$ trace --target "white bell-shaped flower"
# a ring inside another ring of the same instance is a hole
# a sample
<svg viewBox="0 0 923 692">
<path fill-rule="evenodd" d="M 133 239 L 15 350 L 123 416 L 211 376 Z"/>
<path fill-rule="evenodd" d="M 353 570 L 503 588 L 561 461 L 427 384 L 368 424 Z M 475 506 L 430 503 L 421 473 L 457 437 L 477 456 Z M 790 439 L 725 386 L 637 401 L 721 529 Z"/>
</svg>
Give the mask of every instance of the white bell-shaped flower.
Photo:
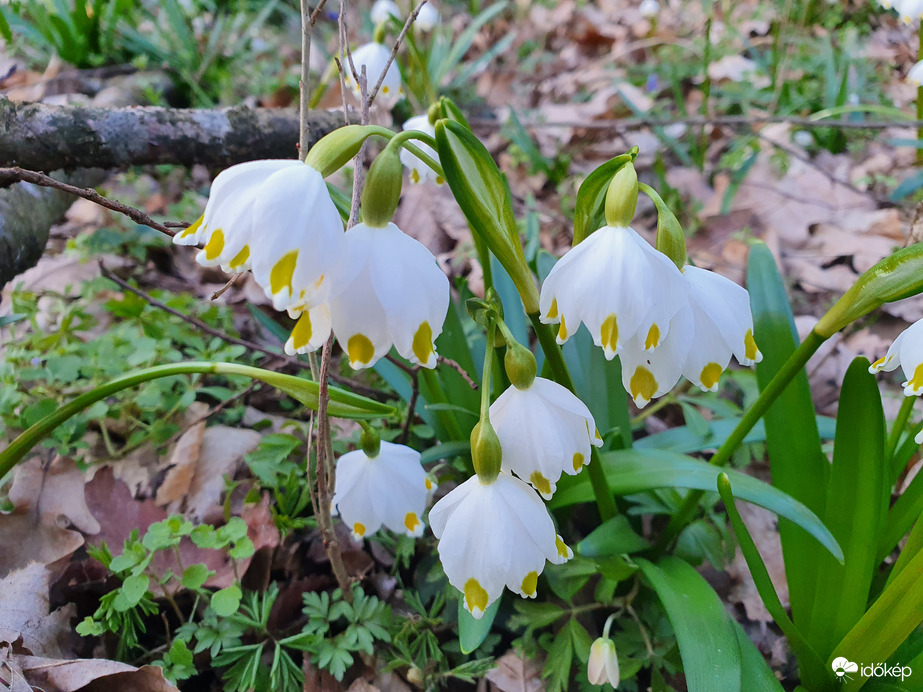
<svg viewBox="0 0 923 692">
<path fill-rule="evenodd" d="M 591 646 L 587 672 L 589 682 L 594 685 L 602 685 L 608 682 L 614 688 L 618 687 L 620 680 L 620 671 L 615 644 L 607 637 L 602 637 L 595 640 Z"/>
<path fill-rule="evenodd" d="M 623 385 L 639 408 L 646 406 L 650 401 L 667 393 L 675 386 L 682 374 L 693 337 L 693 318 L 685 307 L 669 322 L 669 334 L 654 351 L 646 351 L 643 337 L 639 333 L 627 342 L 620 356 Z"/>
<path fill-rule="evenodd" d="M 906 381 L 902 383 L 905 396 L 920 396 L 923 392 L 923 320 L 919 320 L 902 332 L 893 342 L 886 355 L 873 363 L 869 370 L 873 374 L 881 371 L 890 372 L 901 366 Z"/>
<path fill-rule="evenodd" d="M 898 14 L 904 23 L 909 24 L 918 20 L 923 16 L 923 0 L 894 0 L 892 4 L 893 8 Z"/>
<path fill-rule="evenodd" d="M 412 183 L 419 183 L 432 180 L 441 185 L 445 182 L 438 174 L 416 156 L 402 147 L 400 154 L 400 159 L 403 165 L 410 170 L 410 178 Z M 435 136 L 435 127 L 430 121 L 428 115 L 426 114 L 408 119 L 403 126 L 404 131 L 413 130 L 423 132 L 431 136 Z M 429 145 L 417 140 L 412 140 L 413 144 L 438 162 L 439 160 L 437 152 Z"/>
<path fill-rule="evenodd" d="M 642 0 L 642 1 L 639 7 L 639 12 L 641 16 L 649 19 L 655 17 L 659 13 L 660 9 L 659 3 L 655 0 Z"/>
<path fill-rule="evenodd" d="M 371 535 L 383 525 L 392 531 L 410 536 L 421 536 L 423 531 L 422 517 L 433 485 L 422 466 L 420 453 L 406 446 L 382 441 L 378 455 L 370 458 L 361 448 L 341 455 L 336 466 L 336 486 L 332 503 L 333 514 L 338 514 L 356 538 Z"/>
<path fill-rule="evenodd" d="M 682 372 L 686 378 L 704 391 L 717 391 L 719 377 L 728 366 L 732 353 L 741 365 L 747 366 L 762 361 L 762 356 L 753 337 L 753 323 L 748 291 L 741 286 L 717 273 L 687 265 L 683 271 L 683 277 L 686 281 L 690 312 L 693 319 L 693 334 L 688 346 L 688 354 Z"/>
<path fill-rule="evenodd" d="M 339 265 L 345 244 L 342 221 L 320 173 L 310 166 L 294 160 L 261 160 L 235 165 L 219 174 L 215 179 L 202 219 L 174 237 L 175 244 L 205 244 L 195 259 L 205 266 L 220 266 L 227 271 L 242 271 L 252 269 L 254 277 L 278 310 L 313 306 L 322 303 L 329 293 L 328 275 Z"/>
<path fill-rule="evenodd" d="M 402 94 L 401 77 L 399 69 L 395 61 L 390 61 L 391 50 L 383 44 L 373 41 L 362 46 L 352 52 L 352 61 L 356 71 L 356 75 L 361 76 L 363 66 L 365 66 L 367 85 L 367 92 L 369 96 L 382 74 L 386 74 L 375 102 L 381 102 L 384 106 L 392 105 L 397 102 Z M 346 86 L 353 92 L 356 97 L 361 99 L 361 90 L 359 85 L 353 77 L 352 71 L 347 64 L 343 66 L 346 72 L 345 79 Z"/>
<path fill-rule="evenodd" d="M 353 368 L 359 369 L 371 366 L 394 346 L 399 354 L 413 363 L 429 368 L 436 367 L 437 359 L 434 342 L 441 332 L 449 304 L 449 282 L 430 251 L 420 243 L 404 233 L 392 223 L 380 228 L 359 223 L 346 233 L 346 258 L 343 272 L 336 277 L 340 287 L 329 303 L 333 330 Z"/>
<path fill-rule="evenodd" d="M 273 174 L 284 169 L 304 165 L 296 160 L 258 160 L 235 165 L 219 173 L 213 181 L 204 213 L 198 221 L 174 236 L 173 243 L 180 245 L 197 245 L 204 243 L 206 247 L 197 254 L 196 261 L 205 266 L 220 266 L 226 271 L 245 271 L 251 267 L 251 243 L 253 228 L 253 206 L 264 182 Z"/>
<path fill-rule="evenodd" d="M 438 24 L 440 17 L 439 12 L 431 2 L 428 2 L 421 7 L 414 24 L 414 28 L 426 32 L 430 31 Z"/>
<path fill-rule="evenodd" d="M 923 86 L 923 61 L 919 61 L 912 66 L 907 75 L 906 80 L 907 81 L 917 87 Z"/>
<path fill-rule="evenodd" d="M 546 500 L 551 498 L 562 472 L 575 476 L 590 459 L 591 445 L 601 446 L 603 442 L 597 430 L 592 414 L 584 403 L 564 386 L 538 376 L 526 390 L 512 386 L 505 390 L 490 407 L 489 416 L 502 447 L 502 469 L 515 474 L 532 485 Z"/>
<path fill-rule="evenodd" d="M 329 303 L 323 303 L 310 308 L 289 310 L 290 316 L 298 319 L 284 347 L 285 352 L 290 356 L 312 352 L 322 347 L 331 334 L 332 325 L 331 321 Z"/>
<path fill-rule="evenodd" d="M 372 21 L 376 26 L 389 21 L 390 17 L 393 17 L 399 21 L 403 19 L 402 13 L 396 3 L 392 0 L 377 0 L 373 5 L 370 14 Z"/>
<path fill-rule="evenodd" d="M 464 594 L 464 606 L 476 618 L 481 618 L 488 606 L 501 595 L 504 586 L 524 597 L 535 597 L 538 577 L 547 560 L 556 565 L 565 562 L 574 555 L 555 531 L 553 522 L 540 498 L 529 485 L 503 471 L 493 482 L 485 484 L 475 475 L 443 497 L 430 511 L 430 522 L 434 535 L 439 539 L 438 553 L 449 582 Z"/>
<path fill-rule="evenodd" d="M 612 359 L 634 335 L 639 335 L 646 350 L 655 350 L 667 336 L 671 319 L 685 306 L 684 285 L 680 272 L 671 260 L 651 246 L 631 228 L 606 226 L 598 230 L 564 255 L 554 266 L 542 286 L 540 297 L 541 322 L 559 324 L 557 340 L 561 345 L 577 330 L 581 322 L 586 325 L 596 345 L 603 348 L 607 359 Z"/>
</svg>

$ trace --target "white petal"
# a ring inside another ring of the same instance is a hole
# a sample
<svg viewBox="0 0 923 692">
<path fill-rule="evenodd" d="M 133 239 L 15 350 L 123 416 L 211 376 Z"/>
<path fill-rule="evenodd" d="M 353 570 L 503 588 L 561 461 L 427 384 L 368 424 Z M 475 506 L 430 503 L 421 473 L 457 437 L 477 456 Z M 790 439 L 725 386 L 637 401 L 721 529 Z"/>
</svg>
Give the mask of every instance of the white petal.
<svg viewBox="0 0 923 692">
<path fill-rule="evenodd" d="M 330 335 L 332 327 L 329 304 L 325 303 L 303 311 L 297 316 L 298 320 L 284 347 L 286 354 L 292 355 L 312 352 L 322 347 L 326 342 Z"/>
<path fill-rule="evenodd" d="M 669 329 L 670 334 L 659 347 L 652 351 L 646 351 L 639 335 L 627 344 L 621 356 L 623 384 L 638 407 L 644 407 L 653 399 L 663 395 L 673 388 L 681 376 L 686 359 L 690 341 L 693 334 L 693 326 L 691 314 L 684 309 L 671 321 Z"/>
<path fill-rule="evenodd" d="M 906 380 L 903 384 L 905 396 L 920 395 L 923 391 L 923 319 L 910 326 L 901 336 L 899 348 L 899 361 Z M 898 345 L 896 340 L 894 346 Z"/>
</svg>

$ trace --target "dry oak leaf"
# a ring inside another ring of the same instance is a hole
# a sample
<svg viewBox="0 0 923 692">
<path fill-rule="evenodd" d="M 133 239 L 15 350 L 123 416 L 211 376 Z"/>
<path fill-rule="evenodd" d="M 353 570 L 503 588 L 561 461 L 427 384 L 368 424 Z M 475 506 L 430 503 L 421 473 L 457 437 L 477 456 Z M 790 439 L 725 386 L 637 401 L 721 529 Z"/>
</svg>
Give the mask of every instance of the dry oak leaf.
<svg viewBox="0 0 923 692">
<path fill-rule="evenodd" d="M 81 531 L 88 534 L 97 534 L 100 530 L 99 524 L 88 508 L 85 495 L 85 476 L 71 459 L 57 456 L 45 470 L 39 458 L 33 458 L 17 466 L 12 485 L 9 492 L 9 498 L 17 512 L 35 511 L 42 523 L 60 525 L 62 516 Z"/>
<path fill-rule="evenodd" d="M 541 678 L 542 666 L 531 659 L 525 658 L 510 650 L 497 660 L 496 666 L 487 673 L 485 677 L 491 683 L 493 688 L 502 692 L 537 692 L 544 689 L 544 684 Z"/>
<path fill-rule="evenodd" d="M 128 690 L 135 692 L 178 692 L 177 688 L 165 679 L 161 668 L 153 666 L 137 668 L 124 663 L 102 659 L 59 660 L 30 656 L 12 655 L 8 662 L 14 672 L 18 672 L 33 688 L 51 692 L 121 692 Z"/>
<path fill-rule="evenodd" d="M 71 631 L 70 620 L 75 614 L 74 604 L 69 604 L 49 614 L 49 591 L 52 574 L 43 564 L 33 563 L 22 569 L 14 571 L 0 581 L 0 644 L 12 645 L 15 651 L 55 658 L 63 657 Z"/>
</svg>

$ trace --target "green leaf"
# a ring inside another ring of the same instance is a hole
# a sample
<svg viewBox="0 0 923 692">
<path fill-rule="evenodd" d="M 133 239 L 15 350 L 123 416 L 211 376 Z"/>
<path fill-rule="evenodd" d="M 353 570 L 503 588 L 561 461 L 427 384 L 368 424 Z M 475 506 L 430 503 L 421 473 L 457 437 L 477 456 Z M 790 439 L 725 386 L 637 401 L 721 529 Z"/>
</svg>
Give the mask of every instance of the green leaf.
<svg viewBox="0 0 923 692">
<path fill-rule="evenodd" d="M 302 378 L 235 363 L 193 361 L 152 367 L 128 373 L 73 399 L 68 403 L 57 408 L 35 422 L 0 453 L 0 480 L 39 442 L 70 417 L 117 392 L 155 379 L 177 375 L 210 373 L 234 375 L 242 375 L 263 381 L 285 392 L 309 408 L 317 411 L 319 387 L 317 383 Z M 332 417 L 352 419 L 365 419 L 387 417 L 397 414 L 394 407 L 330 386 L 329 395 L 328 414 Z"/>
<path fill-rule="evenodd" d="M 208 578 L 213 572 L 204 564 L 194 564 L 184 570 L 181 580 L 182 587 L 192 590 L 196 590 L 200 589 Z"/>
<path fill-rule="evenodd" d="M 575 547 L 580 556 L 592 558 L 605 557 L 622 554 L 628 554 L 645 550 L 650 547 L 649 543 L 639 536 L 630 525 L 627 518 L 620 514 L 605 522 L 596 528 Z"/>
<path fill-rule="evenodd" d="M 513 608 L 527 620 L 529 627 L 536 628 L 541 628 L 552 624 L 566 614 L 563 608 L 553 603 L 549 602 L 533 601 L 525 599 L 515 599 Z"/>
<path fill-rule="evenodd" d="M 242 594 L 240 588 L 235 584 L 216 591 L 212 596 L 210 604 L 212 608 L 219 617 L 227 617 L 236 613 L 240 605 Z"/>
<path fill-rule="evenodd" d="M 573 639 L 570 625 L 576 620 L 570 619 L 557 633 L 548 651 L 548 655 L 542 677 L 548 679 L 548 692 L 557 692 L 571 689 L 571 666 L 574 654 Z"/>
<path fill-rule="evenodd" d="M 590 234 L 604 225 L 604 204 L 607 191 L 612 178 L 619 169 L 627 163 L 633 161 L 637 152 L 620 155 L 601 165 L 586 177 L 578 190 L 574 218 L 574 245 L 578 244 Z"/>
<path fill-rule="evenodd" d="M 840 565 L 827 555 L 815 556 L 817 579 L 816 595 L 807 636 L 822 657 L 826 658 L 836 644 L 865 612 L 871 585 L 878 563 L 878 545 L 890 496 L 889 474 L 885 457 L 885 420 L 877 380 L 868 370 L 869 361 L 861 357 L 855 359 L 847 371 L 839 399 L 837 427 L 825 514 L 825 521 L 845 553 L 845 564 Z"/>
<path fill-rule="evenodd" d="M 481 644 L 490 632 L 493 623 L 499 608 L 502 598 L 496 599 L 486 610 L 480 619 L 476 619 L 465 609 L 462 596 L 458 601 L 458 620 L 459 642 L 462 653 L 469 654 L 476 650 Z"/>
<path fill-rule="evenodd" d="M 806 374 L 802 369 L 772 405 L 764 418 L 773 485 L 804 505 L 816 515 L 823 516 L 827 489 L 828 464 L 821 450 L 814 407 Z M 798 347 L 798 338 L 784 284 L 769 250 L 762 242 L 751 246 L 748 264 L 748 286 L 753 314 L 755 338 L 764 358 L 757 366 L 757 378 L 762 390 Z M 794 622 L 807 623 L 813 605 L 816 576 L 816 547 L 802 529 L 780 520 L 779 526 Z M 731 477 L 736 496 L 742 497 L 743 489 L 737 480 Z"/>
<path fill-rule="evenodd" d="M 682 660 L 688 692 L 733 692 L 741 690 L 741 655 L 735 628 L 721 600 L 699 573 L 684 561 L 669 555 L 656 564 L 641 559 L 637 561 L 642 572 L 657 593 L 674 629 Z"/>
<path fill-rule="evenodd" d="M 750 639 L 736 620 L 732 620 L 740 652 L 741 674 L 741 690 L 748 692 L 783 692 L 784 689 L 763 656 Z"/>
<path fill-rule="evenodd" d="M 128 606 L 132 607 L 138 604 L 148 591 L 150 581 L 148 576 L 143 574 L 129 576 L 124 580 L 120 590 L 121 595 Z"/>
<path fill-rule="evenodd" d="M 628 495 L 663 488 L 681 488 L 714 491 L 719 473 L 726 471 L 734 487 L 736 497 L 765 508 L 801 527 L 817 540 L 838 560 L 842 560 L 842 551 L 833 536 L 816 515 L 789 495 L 757 479 L 739 472 L 710 465 L 706 462 L 670 452 L 654 450 L 618 450 L 600 454 L 609 486 L 616 495 Z M 548 503 L 551 508 L 558 508 L 593 500 L 592 488 L 585 473 L 575 476 L 562 477 L 553 499 Z M 816 544 L 812 540 L 811 547 L 814 552 L 811 559 L 816 560 Z"/>
</svg>

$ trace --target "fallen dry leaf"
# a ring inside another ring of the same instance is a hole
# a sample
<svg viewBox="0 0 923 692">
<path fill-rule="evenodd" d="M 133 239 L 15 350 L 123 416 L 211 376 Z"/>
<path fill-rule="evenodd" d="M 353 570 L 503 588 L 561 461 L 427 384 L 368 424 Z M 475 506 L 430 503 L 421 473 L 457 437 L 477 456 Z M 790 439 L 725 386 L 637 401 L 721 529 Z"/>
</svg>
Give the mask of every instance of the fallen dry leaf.
<svg viewBox="0 0 923 692">
<path fill-rule="evenodd" d="M 32 512 L 21 514 L 0 515 L 0 578 L 5 577 L 13 571 L 24 568 L 34 561 L 43 564 L 54 563 L 73 554 L 84 542 L 84 536 L 79 532 L 63 528 L 57 525 L 40 522 L 38 516 Z"/>
<path fill-rule="evenodd" d="M 491 683 L 493 688 L 502 692 L 537 692 L 545 687 L 541 678 L 542 666 L 533 660 L 522 657 L 514 651 L 510 650 L 497 660 L 497 665 L 486 674 L 486 679 Z"/>
<path fill-rule="evenodd" d="M 9 656 L 8 664 L 14 672 L 18 672 L 32 687 L 50 692 L 121 692 L 128 690 L 135 692 L 178 692 L 177 688 L 164 679 L 162 669 L 154 666 L 134 667 L 124 663 L 102 659 L 85 659 L 65 660 L 19 655 Z"/>
<path fill-rule="evenodd" d="M 36 457 L 16 467 L 14 479 L 8 495 L 17 513 L 33 512 L 37 514 L 41 522 L 48 524 L 60 524 L 63 517 L 86 534 L 97 534 L 100 530 L 100 526 L 87 507 L 84 489 L 85 483 L 85 475 L 70 458 L 56 457 L 48 467 L 44 468 L 40 459 Z"/>
<path fill-rule="evenodd" d="M 199 458 L 203 435 L 205 431 L 205 421 L 203 420 L 188 428 L 179 438 L 170 457 L 170 467 L 163 482 L 156 492 L 156 503 L 160 506 L 166 506 L 183 500 L 189 491 L 196 468 L 196 464 Z"/>
<path fill-rule="evenodd" d="M 26 567 L 13 572 L 0 581 L 0 644 L 12 645 L 17 652 L 60 659 L 69 648 L 68 640 L 72 634 L 70 620 L 75 614 L 75 605 L 69 604 L 50 613 L 49 590 L 53 573 L 42 564 L 33 563 Z"/>
<path fill-rule="evenodd" d="M 769 511 L 748 503 L 738 503 L 738 509 L 765 563 L 771 580 L 783 605 L 788 605 L 789 596 L 776 517 Z M 729 602 L 742 604 L 749 620 L 756 622 L 768 622 L 772 620 L 759 595 L 741 551 L 738 547 L 734 560 L 728 567 L 727 572 L 736 583 L 731 589 L 729 596 Z"/>
</svg>

